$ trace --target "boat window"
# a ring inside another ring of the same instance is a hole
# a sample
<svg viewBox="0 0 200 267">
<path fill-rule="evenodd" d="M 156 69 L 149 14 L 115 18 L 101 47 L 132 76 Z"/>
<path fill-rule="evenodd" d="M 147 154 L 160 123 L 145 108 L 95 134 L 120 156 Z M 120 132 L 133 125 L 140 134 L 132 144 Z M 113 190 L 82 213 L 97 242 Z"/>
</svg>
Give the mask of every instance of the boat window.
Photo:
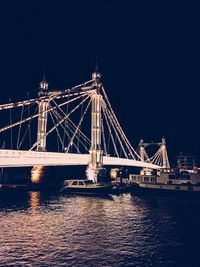
<svg viewBox="0 0 200 267">
<path fill-rule="evenodd" d="M 173 184 L 173 182 L 172 181 L 168 181 L 167 184 Z"/>
<path fill-rule="evenodd" d="M 182 171 L 181 174 L 184 174 L 182 175 L 187 174 L 189 173 L 186 171 Z"/>
<path fill-rule="evenodd" d="M 169 175 L 169 179 L 175 179 L 177 177 L 175 175 L 171 174 Z"/>
<path fill-rule="evenodd" d="M 188 186 L 188 190 L 193 190 L 193 187 L 192 186 Z"/>
<path fill-rule="evenodd" d="M 132 180 L 135 181 L 137 180 L 137 176 L 132 176 Z"/>
<path fill-rule="evenodd" d="M 186 174 L 184 174 L 183 173 L 182 178 L 188 180 L 190 179 L 190 175 Z"/>
<path fill-rule="evenodd" d="M 78 183 L 79 182 L 75 181 L 71 184 L 73 185 L 77 185 Z"/>
<path fill-rule="evenodd" d="M 144 177 L 144 181 L 147 182 L 149 181 L 149 177 Z"/>
<path fill-rule="evenodd" d="M 87 180 L 89 181 L 84 181 L 85 185 L 89 185 L 93 184 L 93 181 Z"/>
<path fill-rule="evenodd" d="M 156 182 L 156 177 L 151 177 L 151 182 Z"/>
<path fill-rule="evenodd" d="M 175 186 L 176 191 L 177 190 L 180 189 L 180 186 Z"/>
<path fill-rule="evenodd" d="M 85 184 L 83 182 L 79 182 L 79 185 L 83 186 Z"/>
</svg>

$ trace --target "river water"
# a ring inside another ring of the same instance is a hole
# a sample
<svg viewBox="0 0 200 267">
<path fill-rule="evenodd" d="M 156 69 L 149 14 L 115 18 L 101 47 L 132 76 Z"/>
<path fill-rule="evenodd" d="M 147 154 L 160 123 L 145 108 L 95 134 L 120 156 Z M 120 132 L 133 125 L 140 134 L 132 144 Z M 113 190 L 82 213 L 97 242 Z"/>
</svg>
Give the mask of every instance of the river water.
<svg viewBox="0 0 200 267">
<path fill-rule="evenodd" d="M 139 196 L 132 194 L 126 194 L 119 196 L 113 196 L 109 198 L 73 196 L 50 194 L 43 194 L 39 192 L 29 192 L 28 194 L 13 198 L 0 199 L 0 266 L 115 266 L 200 266 L 200 250 L 199 246 L 200 230 L 200 198 L 193 198 L 185 196 L 157 196 L 153 195 Z"/>
</svg>

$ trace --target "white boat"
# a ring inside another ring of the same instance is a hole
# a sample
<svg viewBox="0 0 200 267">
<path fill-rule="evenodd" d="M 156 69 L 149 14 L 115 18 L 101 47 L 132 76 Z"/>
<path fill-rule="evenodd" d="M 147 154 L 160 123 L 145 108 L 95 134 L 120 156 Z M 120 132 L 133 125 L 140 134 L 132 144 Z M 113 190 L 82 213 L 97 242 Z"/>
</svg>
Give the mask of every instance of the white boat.
<svg viewBox="0 0 200 267">
<path fill-rule="evenodd" d="M 86 180 L 65 180 L 62 188 L 61 191 L 62 192 L 73 194 L 79 194 L 100 195 L 98 194 L 102 195 L 111 193 L 112 185 L 109 183 L 95 183 L 91 180 L 90 180 L 84 179 Z"/>
<path fill-rule="evenodd" d="M 129 176 L 129 183 L 133 185 L 134 189 L 136 189 L 148 191 L 170 191 L 195 192 L 199 192 L 200 194 L 200 172 L 197 170 L 184 170 L 180 171 L 168 169 L 164 170 L 163 170 L 158 174 L 154 175 L 150 173 L 149 174 L 145 173 L 145 171 L 143 175 L 131 174 Z"/>
</svg>

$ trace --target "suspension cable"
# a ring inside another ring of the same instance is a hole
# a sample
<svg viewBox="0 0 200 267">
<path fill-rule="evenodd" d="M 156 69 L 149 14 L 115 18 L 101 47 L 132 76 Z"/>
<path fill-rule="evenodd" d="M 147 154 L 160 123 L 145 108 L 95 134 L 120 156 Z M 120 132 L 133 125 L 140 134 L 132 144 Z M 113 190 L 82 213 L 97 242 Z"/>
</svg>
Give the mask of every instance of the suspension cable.
<svg viewBox="0 0 200 267">
<path fill-rule="evenodd" d="M 64 144 L 61 137 L 59 132 L 58 127 L 56 127 L 57 137 L 58 137 L 60 142 L 62 146 L 63 151 L 64 149 Z M 56 123 L 53 117 L 52 112 L 50 112 L 50 115 L 54 125 L 56 125 Z M 58 149 L 59 151 L 59 146 Z"/>
<path fill-rule="evenodd" d="M 10 139 L 11 137 L 10 141 L 11 145 L 11 150 L 13 146 L 13 140 L 12 133 L 13 135 L 12 129 L 11 127 L 10 132 Z M 10 124 L 12 124 L 12 112 L 11 114 L 12 110 L 10 108 Z M 11 102 L 11 97 L 9 101 Z"/>
<path fill-rule="evenodd" d="M 30 125 L 32 121 L 30 121 L 28 125 L 29 133 L 29 145 L 30 147 L 32 142 L 30 141 L 32 141 L 31 136 L 31 132 Z M 28 115 L 30 118 L 30 105 L 28 105 Z M 27 97 L 29 100 L 29 92 L 27 92 Z"/>
<path fill-rule="evenodd" d="M 70 141 L 71 142 L 73 142 L 74 138 L 75 137 L 77 133 L 80 128 L 82 122 L 86 113 L 87 113 L 87 111 L 91 103 L 91 98 L 90 101 L 88 103 L 88 105 L 87 105 L 85 110 L 79 122 L 73 135 Z M 67 153 L 69 149 L 69 143 L 66 150 Z"/>
<path fill-rule="evenodd" d="M 108 111 L 108 108 L 107 110 L 105 106 L 104 109 L 104 113 L 105 111 L 107 115 L 110 120 L 110 122 L 114 131 L 115 131 L 116 138 L 118 139 L 120 146 L 121 147 L 126 158 L 128 158 L 128 156 L 125 150 L 121 140 L 115 127 L 115 125 L 114 125 L 112 120 Z"/>
<path fill-rule="evenodd" d="M 28 130 L 31 128 L 29 127 L 27 127 L 23 136 L 20 143 L 19 144 L 17 148 L 18 149 L 20 149 L 21 145 L 22 145 Z M 29 122 L 28 126 L 30 126 L 31 123 L 33 119 L 32 118 Z M 36 106 L 34 113 L 35 114 L 37 110 L 37 108 Z M 20 125 L 21 125 L 21 124 L 20 123 Z"/>
<path fill-rule="evenodd" d="M 90 145 L 91 143 L 90 139 L 79 129 L 78 130 L 80 135 L 82 135 L 82 136 L 86 142 Z M 58 105 L 55 101 L 54 99 L 53 101 L 54 103 L 60 112 L 65 116 L 66 115 L 63 111 Z M 67 121 L 72 124 L 72 126 L 75 130 L 76 128 L 76 126 L 70 118 L 68 118 L 70 117 L 66 118 L 66 122 Z"/>
<path fill-rule="evenodd" d="M 41 115 L 42 114 L 48 113 L 50 111 L 54 109 L 56 109 L 56 107 L 53 107 L 53 108 L 46 111 L 42 112 L 39 113 L 24 119 L 21 121 L 19 121 L 17 122 L 0 129 L 0 133 L 4 131 L 9 130 L 9 129 L 19 125 L 21 123 L 27 122 L 28 121 Z M 82 95 L 75 98 L 65 102 L 58 105 L 60 107 L 66 104 L 74 101 L 80 98 L 81 97 L 82 97 Z"/>
<path fill-rule="evenodd" d="M 117 156 L 118 157 L 119 157 L 118 150 L 117 152 L 116 144 L 115 144 L 111 129 L 110 125 L 109 124 L 106 112 L 104 112 L 104 116 L 108 127 L 111 138 L 113 144 L 114 150 Z M 104 109 L 104 106 L 101 107 Z"/>
<path fill-rule="evenodd" d="M 66 126 L 69 131 L 70 129 L 70 131 L 73 135 L 75 128 L 76 130 L 76 126 L 73 126 L 73 123 L 71 126 L 64 121 L 65 122 L 63 122 L 65 126 Z M 55 110 L 53 112 L 56 117 L 60 120 L 62 119 L 62 118 L 59 113 Z M 63 129 L 65 133 L 66 131 L 67 137 L 68 135 L 68 140 L 70 140 L 70 138 L 71 138 L 69 134 L 66 130 L 64 126 L 63 126 L 61 122 L 61 126 Z M 89 152 L 89 150 L 86 146 L 82 141 L 80 138 L 80 142 L 86 150 L 87 151 Z M 68 122 L 70 122 L 69 118 L 68 117 Z M 86 141 L 85 139 L 82 140 Z"/>
<path fill-rule="evenodd" d="M 68 109 L 69 105 L 68 104 L 66 105 L 65 114 L 68 114 Z M 65 143 L 65 138 L 66 134 L 64 130 L 63 139 L 63 143 Z M 54 103 L 57 103 L 55 101 L 54 99 Z M 68 99 L 69 101 L 69 96 Z M 69 143 L 69 138 L 68 141 Z"/>
<path fill-rule="evenodd" d="M 103 118 L 101 119 L 102 131 L 103 143 L 104 149 L 104 153 L 107 157 L 106 141 L 105 136 L 104 126 L 103 122 Z"/>
<path fill-rule="evenodd" d="M 80 94 L 85 94 L 86 92 L 86 91 L 74 92 L 72 92 L 76 89 L 83 87 L 89 83 L 94 80 L 90 80 L 88 81 L 73 87 L 70 89 L 66 89 L 61 91 L 49 92 L 47 96 L 44 96 L 37 98 L 26 100 L 20 101 L 15 103 L 11 103 L 3 104 L 0 105 L 0 111 L 8 109 L 16 108 L 17 107 L 24 106 L 32 104 L 36 104 L 43 100 L 46 100 L 50 98 L 60 99 L 61 98 L 68 97 L 68 95 L 73 96 Z M 88 93 L 89 91 L 89 90 L 87 91 Z M 91 88 L 92 90 L 92 87 Z"/>
<path fill-rule="evenodd" d="M 78 107 L 89 98 L 92 93 L 91 93 L 82 101 L 81 102 L 81 103 L 75 107 L 75 108 L 70 111 L 70 113 L 69 113 L 60 121 L 45 134 L 45 137 L 47 137 L 51 132 L 55 130 L 55 128 L 63 122 L 67 118 L 76 110 L 77 110 Z M 35 147 L 38 143 L 38 141 L 34 143 L 30 150 L 34 149 Z M 50 111 L 49 109 L 48 111 Z"/>
<path fill-rule="evenodd" d="M 69 134 L 66 130 L 64 126 L 61 124 L 60 126 L 62 127 L 64 131 L 67 135 L 69 140 L 71 139 L 69 138 L 71 138 Z M 58 115 L 60 114 L 57 114 L 55 110 L 53 111 L 52 111 L 55 117 L 60 120 L 62 118 Z M 75 146 L 75 147 L 78 153 L 80 153 L 80 151 L 78 147 L 77 147 L 75 143 L 72 144 Z M 69 128 L 72 134 L 74 131 L 73 130 Z M 83 145 L 84 147 L 84 143 L 81 142 Z M 89 151 L 87 148 L 86 146 L 86 150 Z"/>
<path fill-rule="evenodd" d="M 17 145 L 16 146 L 18 150 L 19 148 L 19 142 L 21 131 L 22 124 L 20 124 L 19 127 L 17 141 Z M 24 107 L 23 105 L 22 108 L 20 120 L 22 121 L 23 117 Z"/>
<path fill-rule="evenodd" d="M 113 117 L 113 118 L 118 126 L 122 135 L 124 139 L 124 141 L 125 139 L 127 143 L 129 148 L 133 151 L 137 158 L 141 159 L 140 157 L 131 145 L 125 134 L 120 125 L 115 114 L 109 101 L 103 86 L 102 85 L 102 90 L 105 98 L 107 102 L 110 109 L 111 113 Z M 131 153 L 132 154 L 134 159 L 135 159 L 134 155 Z"/>
</svg>

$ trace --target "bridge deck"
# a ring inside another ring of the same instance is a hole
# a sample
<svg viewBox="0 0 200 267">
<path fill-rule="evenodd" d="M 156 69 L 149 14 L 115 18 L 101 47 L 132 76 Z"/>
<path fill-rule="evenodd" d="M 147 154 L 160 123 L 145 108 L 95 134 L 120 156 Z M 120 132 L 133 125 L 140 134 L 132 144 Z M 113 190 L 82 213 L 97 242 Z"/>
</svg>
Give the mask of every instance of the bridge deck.
<svg viewBox="0 0 200 267">
<path fill-rule="evenodd" d="M 90 157 L 90 154 L 61 153 L 51 152 L 29 151 L 17 150 L 12 150 L 0 149 L 0 167 L 29 167 L 38 165 L 45 166 L 59 166 L 88 165 Z M 155 169 L 160 169 L 161 167 L 156 165 L 140 161 L 129 159 L 114 157 L 103 156 L 103 164 L 106 165 L 127 166 L 140 167 L 145 167 Z"/>
</svg>

